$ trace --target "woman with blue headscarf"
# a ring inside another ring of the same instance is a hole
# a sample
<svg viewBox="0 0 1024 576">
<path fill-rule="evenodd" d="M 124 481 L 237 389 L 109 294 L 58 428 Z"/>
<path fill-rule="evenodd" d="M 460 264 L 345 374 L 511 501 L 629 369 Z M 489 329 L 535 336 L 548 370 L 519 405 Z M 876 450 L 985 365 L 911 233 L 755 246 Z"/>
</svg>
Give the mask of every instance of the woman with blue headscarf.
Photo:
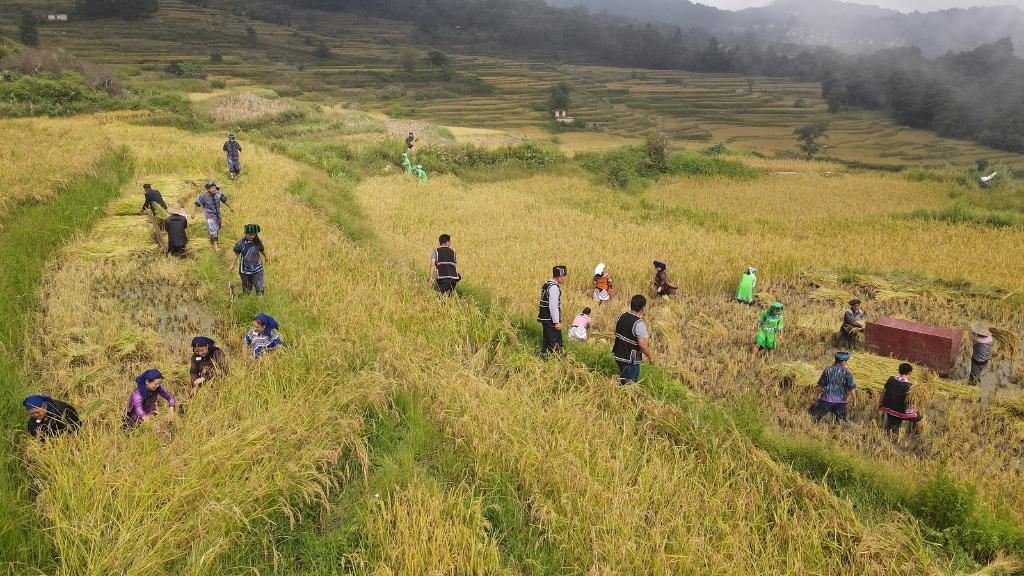
<svg viewBox="0 0 1024 576">
<path fill-rule="evenodd" d="M 258 358 L 268 353 L 282 345 L 282 340 L 277 330 L 279 326 L 278 322 L 272 317 L 264 313 L 260 313 L 253 319 L 253 328 L 248 332 L 244 338 L 245 344 L 250 347 L 254 358 Z"/>
<path fill-rule="evenodd" d="M 208 382 L 216 376 L 229 373 L 225 352 L 217 346 L 213 339 L 203 336 L 196 336 L 191 343 L 193 352 L 190 363 L 190 379 L 195 388 Z"/>
<path fill-rule="evenodd" d="M 173 419 L 175 414 L 176 400 L 163 386 L 164 377 L 158 369 L 149 369 L 135 378 L 136 387 L 131 393 L 125 410 L 124 425 L 126 429 L 134 428 L 144 421 L 157 414 L 158 410 L 158 401 L 160 397 L 164 398 L 168 404 L 167 421 Z"/>
<path fill-rule="evenodd" d="M 23 401 L 23 405 L 27 411 L 29 416 L 27 428 L 30 435 L 41 440 L 53 436 L 57 436 L 77 430 L 81 423 L 76 410 L 68 404 L 43 395 L 34 395 L 28 397 Z"/>
</svg>

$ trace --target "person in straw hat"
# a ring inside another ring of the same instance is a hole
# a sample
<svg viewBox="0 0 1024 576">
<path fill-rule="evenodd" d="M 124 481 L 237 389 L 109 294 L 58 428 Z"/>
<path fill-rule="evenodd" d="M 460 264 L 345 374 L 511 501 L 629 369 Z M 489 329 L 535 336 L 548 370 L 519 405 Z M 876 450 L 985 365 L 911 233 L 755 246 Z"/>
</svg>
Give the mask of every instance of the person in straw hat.
<svg viewBox="0 0 1024 576">
<path fill-rule="evenodd" d="M 971 327 L 969 336 L 972 344 L 972 349 L 971 364 L 969 382 L 976 385 L 980 382 L 981 377 L 992 357 L 992 351 L 994 340 L 989 326 L 983 322 L 974 322 Z"/>
</svg>

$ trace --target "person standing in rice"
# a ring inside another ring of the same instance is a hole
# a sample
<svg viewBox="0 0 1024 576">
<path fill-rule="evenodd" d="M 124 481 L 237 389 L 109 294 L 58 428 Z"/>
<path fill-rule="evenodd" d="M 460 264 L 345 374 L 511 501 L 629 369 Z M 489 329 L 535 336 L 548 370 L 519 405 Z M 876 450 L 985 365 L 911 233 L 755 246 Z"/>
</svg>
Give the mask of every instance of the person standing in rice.
<svg viewBox="0 0 1024 576">
<path fill-rule="evenodd" d="M 833 414 L 837 421 L 848 421 L 848 404 L 856 406 L 856 386 L 853 374 L 847 366 L 850 356 L 850 352 L 836 352 L 834 364 L 825 369 L 819 379 L 818 384 L 822 389 L 821 397 L 811 406 L 809 411 L 815 421 L 819 421 L 829 414 Z"/>
<path fill-rule="evenodd" d="M 757 278 L 756 277 L 757 269 L 753 267 L 748 267 L 747 272 L 742 276 L 737 289 L 735 298 L 738 302 L 753 306 L 754 300 L 754 296 L 756 289 Z"/>
<path fill-rule="evenodd" d="M 596 302 L 600 305 L 614 298 L 614 289 L 613 280 L 607 272 L 607 266 L 603 263 L 599 263 L 594 272 L 592 280 L 593 296 Z"/>
<path fill-rule="evenodd" d="M 640 370 L 644 355 L 653 366 L 655 361 L 648 345 L 649 333 L 647 326 L 643 319 L 647 299 L 642 295 L 634 295 L 630 302 L 630 310 L 621 314 L 616 324 L 615 333 L 615 339 L 612 350 L 612 354 L 620 370 L 620 385 L 639 382 Z"/>
<path fill-rule="evenodd" d="M 256 224 L 245 224 L 244 229 L 244 236 L 238 240 L 233 249 L 235 256 L 232 265 L 232 269 L 237 269 L 240 276 L 243 293 L 247 294 L 254 290 L 260 296 L 264 295 L 265 285 L 264 262 L 269 262 L 269 258 L 266 253 L 264 244 L 259 236 L 260 226 Z"/>
<path fill-rule="evenodd" d="M 451 247 L 451 238 L 449 234 L 441 234 L 439 238 L 439 246 L 433 251 L 430 262 L 428 274 L 430 279 L 440 296 L 449 296 L 454 292 L 457 284 L 462 278 L 457 269 L 457 258 L 455 252 Z"/>
<path fill-rule="evenodd" d="M 168 408 L 165 419 L 169 422 L 175 417 L 176 407 L 176 398 L 167 391 L 163 385 L 164 377 L 158 369 L 149 369 L 136 377 L 135 382 L 136 386 L 129 397 L 124 416 L 124 429 L 131 429 L 158 414 L 158 401 L 161 397 L 167 402 Z"/>
<path fill-rule="evenodd" d="M 676 293 L 678 287 L 669 283 L 667 273 L 667 265 L 663 262 L 655 260 L 652 264 L 656 270 L 656 274 L 652 282 L 652 288 L 656 296 L 670 296 Z"/>
<path fill-rule="evenodd" d="M 259 313 L 253 320 L 252 329 L 244 336 L 244 343 L 251 349 L 253 357 L 257 359 L 264 355 L 269 353 L 283 345 L 282 338 L 278 332 L 279 324 L 274 318 L 264 313 Z"/>
<path fill-rule="evenodd" d="M 978 385 L 992 357 L 994 338 L 988 325 L 982 322 L 975 322 L 971 327 L 969 333 L 969 337 L 972 344 L 972 350 L 969 382 L 974 385 Z"/>
<path fill-rule="evenodd" d="M 227 140 L 223 146 L 223 151 L 225 152 L 229 178 L 233 180 L 241 173 L 241 167 L 240 156 L 242 149 L 241 145 L 237 142 L 235 133 L 230 133 Z"/>
<path fill-rule="evenodd" d="M 218 347 L 213 339 L 203 336 L 197 336 L 191 341 L 192 353 L 190 364 L 190 379 L 194 387 L 198 387 L 209 382 L 217 376 L 228 374 L 228 367 L 226 355 L 222 349 Z"/>
<path fill-rule="evenodd" d="M 776 349 L 781 340 L 781 335 L 784 329 L 783 311 L 784 307 L 782 303 L 778 302 L 774 302 L 770 307 L 761 314 L 754 326 L 754 330 L 757 332 L 756 341 L 752 354 L 752 358 L 757 356 L 758 352 L 765 350 L 770 353 Z"/>
<path fill-rule="evenodd" d="M 883 427 L 895 440 L 899 437 L 900 429 L 904 422 L 911 422 L 911 432 L 919 432 L 923 417 L 909 399 L 913 386 L 909 378 L 914 366 L 908 363 L 901 363 L 898 369 L 899 376 L 890 376 L 886 383 L 879 404 L 879 409 L 884 418 Z"/>
<path fill-rule="evenodd" d="M 203 209 L 210 241 L 214 251 L 219 252 L 219 232 L 222 226 L 221 205 L 233 210 L 229 204 L 227 196 L 221 193 L 219 188 L 214 181 L 208 181 L 205 186 L 205 192 L 200 195 L 196 200 L 192 211 L 192 219 L 195 219 L 196 213 L 196 208 L 201 207 Z"/>
<path fill-rule="evenodd" d="M 43 395 L 34 395 L 23 399 L 23 405 L 29 416 L 27 427 L 28 434 L 35 438 L 41 440 L 62 435 L 69 432 L 74 432 L 82 425 L 76 410 L 68 404 Z"/>
<path fill-rule="evenodd" d="M 414 143 L 415 143 L 417 139 L 412 131 L 410 131 L 407 136 L 405 140 L 406 148 L 407 146 L 407 151 L 412 151 L 414 147 Z"/>
<path fill-rule="evenodd" d="M 174 255 L 180 258 L 184 258 L 187 254 L 188 233 L 187 233 L 188 221 L 180 208 L 174 208 L 163 225 L 167 235 L 167 256 Z"/>
<path fill-rule="evenodd" d="M 539 310 L 537 321 L 541 323 L 543 332 L 542 353 L 560 353 L 563 349 L 561 302 L 561 287 L 564 283 L 567 275 L 567 269 L 564 265 L 554 266 L 552 272 L 552 278 L 545 282 L 541 289 Z"/>
<path fill-rule="evenodd" d="M 863 333 L 865 326 L 866 313 L 861 307 L 861 301 L 858 299 L 853 299 L 849 301 L 849 308 L 844 314 L 840 330 L 836 338 L 836 342 L 838 346 L 850 349 L 854 348 L 857 340 L 857 335 Z"/>
</svg>

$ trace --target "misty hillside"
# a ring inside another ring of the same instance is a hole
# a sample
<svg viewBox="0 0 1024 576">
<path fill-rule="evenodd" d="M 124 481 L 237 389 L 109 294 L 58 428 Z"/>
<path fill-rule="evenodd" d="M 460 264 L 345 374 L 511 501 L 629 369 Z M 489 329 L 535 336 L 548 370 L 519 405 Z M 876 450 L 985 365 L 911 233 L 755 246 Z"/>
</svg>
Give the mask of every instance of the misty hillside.
<svg viewBox="0 0 1024 576">
<path fill-rule="evenodd" d="M 1019 44 L 1024 43 L 1024 10 L 1010 6 L 944 10 L 925 13 L 918 12 L 907 14 L 874 6 L 829 0 L 778 0 L 769 6 L 733 12 L 716 9 L 684 0 L 549 0 L 550 4 L 563 7 L 583 5 L 595 11 L 602 10 L 643 20 L 660 21 L 686 28 L 702 27 L 719 34 L 754 33 L 765 41 L 789 42 L 806 45 L 825 45 L 852 52 L 868 52 L 884 48 L 919 46 L 926 55 L 937 56 L 951 50 L 963 51 L 1007 36 Z"/>
</svg>

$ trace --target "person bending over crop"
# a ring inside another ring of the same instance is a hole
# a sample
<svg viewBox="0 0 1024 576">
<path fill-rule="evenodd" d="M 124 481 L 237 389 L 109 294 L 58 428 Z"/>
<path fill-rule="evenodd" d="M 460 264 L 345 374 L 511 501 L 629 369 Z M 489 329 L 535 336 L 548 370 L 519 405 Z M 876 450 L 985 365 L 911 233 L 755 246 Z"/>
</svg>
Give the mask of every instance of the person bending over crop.
<svg viewBox="0 0 1024 576">
<path fill-rule="evenodd" d="M 863 333 L 865 326 L 866 313 L 861 307 L 861 301 L 858 299 L 853 299 L 849 301 L 849 309 L 844 313 L 841 327 L 839 332 L 836 337 L 836 342 L 838 346 L 852 349 L 855 345 L 857 340 L 857 335 Z"/>
<path fill-rule="evenodd" d="M 561 313 L 561 287 L 564 283 L 567 275 L 567 268 L 563 266 L 554 266 L 552 272 L 552 278 L 545 282 L 541 289 L 539 310 L 537 321 L 541 323 L 543 332 L 542 353 L 560 353 L 563 348 Z"/>
<path fill-rule="evenodd" d="M 781 334 L 784 328 L 783 312 L 784 308 L 783 304 L 779 302 L 774 302 L 769 308 L 760 315 L 753 328 L 757 333 L 755 345 L 752 352 L 752 358 L 757 356 L 758 352 L 764 350 L 771 352 L 775 350 L 781 341 Z"/>
<path fill-rule="evenodd" d="M 24 399 L 23 404 L 29 416 L 27 427 L 28 433 L 35 438 L 43 440 L 77 430 L 81 423 L 76 410 L 68 404 L 43 395 L 33 395 Z"/>
<path fill-rule="evenodd" d="M 879 408 L 883 415 L 884 420 L 883 427 L 894 439 L 898 438 L 902 424 L 906 421 L 911 423 L 911 431 L 916 433 L 920 431 L 923 416 L 919 414 L 916 407 L 912 404 L 910 397 L 913 386 L 909 379 L 914 367 L 907 363 L 901 363 L 898 370 L 899 376 L 890 376 L 885 385 L 884 392 L 880 399 Z"/>
<path fill-rule="evenodd" d="M 754 296 L 756 288 L 757 279 L 756 277 L 757 269 L 753 267 L 748 267 L 747 272 L 742 276 L 737 288 L 735 298 L 738 302 L 750 305 L 754 304 Z"/>
<path fill-rule="evenodd" d="M 595 300 L 599 305 L 614 298 L 614 293 L 613 280 L 607 272 L 607 266 L 603 263 L 599 263 L 594 272 L 592 280 L 593 296 Z"/>
<path fill-rule="evenodd" d="M 590 307 L 586 307 L 574 319 L 568 332 L 570 339 L 583 342 L 588 341 L 588 332 L 592 323 L 591 315 L 592 311 Z"/>
<path fill-rule="evenodd" d="M 190 378 L 193 385 L 197 387 L 207 383 L 217 376 L 228 374 L 228 365 L 224 351 L 217 347 L 213 339 L 203 336 L 194 337 L 191 343 L 192 349 L 192 354 L 190 362 Z"/>
<path fill-rule="evenodd" d="M 166 421 L 170 422 L 175 416 L 176 401 L 175 397 L 169 393 L 163 385 L 164 377 L 158 369 L 149 369 L 135 378 L 136 387 L 131 393 L 125 410 L 124 423 L 125 429 L 135 428 L 143 422 L 157 415 L 158 411 L 158 401 L 161 396 L 166 400 L 168 407 L 166 415 Z"/>
<path fill-rule="evenodd" d="M 972 344 L 971 367 L 970 366 L 969 384 L 978 385 L 983 374 L 992 357 L 992 353 L 994 342 L 994 338 L 988 325 L 981 322 L 976 322 L 971 327 L 969 331 L 969 337 Z"/>
<path fill-rule="evenodd" d="M 461 280 L 461 276 L 457 270 L 457 260 L 455 252 L 451 247 L 451 237 L 447 234 L 441 234 L 439 238 L 439 246 L 433 251 L 430 262 L 430 267 L 428 272 L 430 280 L 434 285 L 440 296 L 447 296 L 453 293 L 457 284 Z"/>
<path fill-rule="evenodd" d="M 150 211 L 155 214 L 155 206 L 160 205 L 165 211 L 169 209 L 159 190 L 152 188 L 150 183 L 143 184 L 144 194 L 144 203 L 140 212 Z"/>
<path fill-rule="evenodd" d="M 651 364 L 655 363 L 654 358 L 648 346 L 649 332 L 643 317 L 647 301 L 643 295 L 634 295 L 630 302 L 630 310 L 621 314 L 616 324 L 615 337 L 612 352 L 620 370 L 620 385 L 638 382 L 643 356 L 647 357 Z"/>
<path fill-rule="evenodd" d="M 188 223 L 187 219 L 180 208 L 175 208 L 164 222 L 164 226 L 167 236 L 167 255 L 174 255 L 184 259 L 187 253 L 188 236 L 187 231 Z"/>
<path fill-rule="evenodd" d="M 224 144 L 222 148 L 226 155 L 227 166 L 228 170 L 229 178 L 233 180 L 240 174 L 241 170 L 240 154 L 242 150 L 241 146 L 236 140 L 236 134 L 230 133 L 227 140 Z"/>
<path fill-rule="evenodd" d="M 264 313 L 260 313 L 254 318 L 252 326 L 254 327 L 245 335 L 244 340 L 245 344 L 250 347 L 254 358 L 258 358 L 274 350 L 282 345 L 282 340 L 280 335 L 277 330 L 279 326 L 278 322 L 272 317 Z"/>
<path fill-rule="evenodd" d="M 848 421 L 847 403 L 856 404 L 856 386 L 852 372 L 847 367 L 850 356 L 849 352 L 836 352 L 834 364 L 825 369 L 821 375 L 818 384 L 822 389 L 822 393 L 820 397 L 811 407 L 809 411 L 816 421 L 819 421 L 828 414 L 833 414 L 838 421 Z"/>
<path fill-rule="evenodd" d="M 221 205 L 233 210 L 229 204 L 227 196 L 221 193 L 219 188 L 214 181 L 208 181 L 205 186 L 205 192 L 196 199 L 192 212 L 192 218 L 195 218 L 196 208 L 202 207 L 203 209 L 210 241 L 212 246 L 215 251 L 219 251 L 219 246 L 218 242 L 219 234 L 222 224 L 221 209 Z"/>
<path fill-rule="evenodd" d="M 232 268 L 236 267 L 240 276 L 243 293 L 250 293 L 254 288 L 258 295 L 263 295 L 265 287 L 264 261 L 269 262 L 269 258 L 266 253 L 264 244 L 259 236 L 260 226 L 255 224 L 246 224 L 244 228 L 244 237 L 237 241 L 233 249 L 235 255 Z"/>
<path fill-rule="evenodd" d="M 652 282 L 652 288 L 657 296 L 670 296 L 676 293 L 678 287 L 669 283 L 667 273 L 667 265 L 659 261 L 654 261 L 653 265 L 656 270 L 656 273 Z"/>
</svg>

